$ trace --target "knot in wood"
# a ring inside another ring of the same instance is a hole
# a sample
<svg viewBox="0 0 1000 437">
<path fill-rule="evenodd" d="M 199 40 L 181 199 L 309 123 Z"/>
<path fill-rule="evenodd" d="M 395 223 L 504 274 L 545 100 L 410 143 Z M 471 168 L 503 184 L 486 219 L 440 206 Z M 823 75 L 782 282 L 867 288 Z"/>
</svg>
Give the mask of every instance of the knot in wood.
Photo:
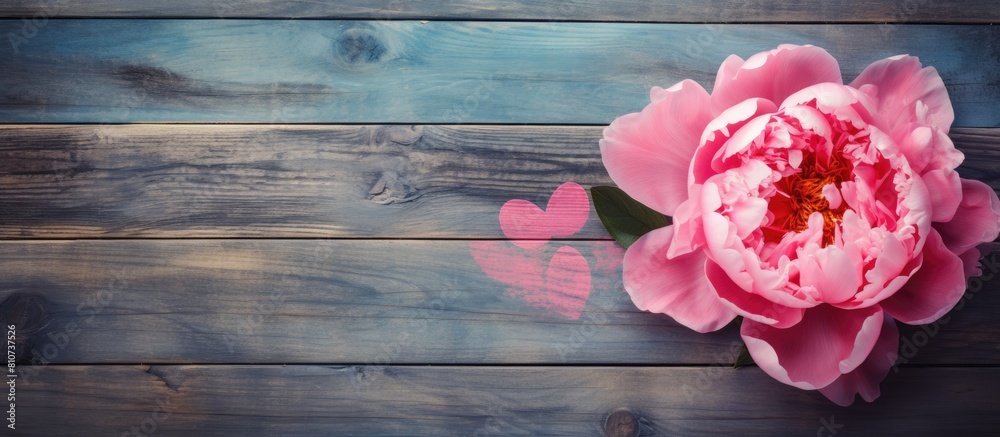
<svg viewBox="0 0 1000 437">
<path fill-rule="evenodd" d="M 620 409 L 611 413 L 607 418 L 604 425 L 604 430 L 607 437 L 637 437 L 640 433 L 640 424 L 638 418 L 630 411 L 626 409 Z"/>
</svg>

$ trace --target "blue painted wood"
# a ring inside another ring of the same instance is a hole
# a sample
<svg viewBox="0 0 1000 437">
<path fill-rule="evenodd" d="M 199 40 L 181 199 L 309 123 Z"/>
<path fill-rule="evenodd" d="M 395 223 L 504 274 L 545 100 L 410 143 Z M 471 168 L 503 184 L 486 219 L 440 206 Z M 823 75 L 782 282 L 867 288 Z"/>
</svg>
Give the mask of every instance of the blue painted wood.
<svg viewBox="0 0 1000 437">
<path fill-rule="evenodd" d="M 1000 9 L 989 2 L 970 0 L 901 0 L 891 1 L 869 0 L 595 0 L 508 0 L 500 2 L 493 0 L 163 0 L 4 0 L 0 5 L 0 17 L 180 17 L 203 18 L 342 18 L 365 19 L 434 19 L 620 21 L 665 22 L 858 22 L 882 23 L 891 22 L 963 22 L 986 23 L 1000 19 Z"/>
<path fill-rule="evenodd" d="M 1000 29 L 988 26 L 714 25 L 655 24 L 334 21 L 176 20 L 50 20 L 38 28 L 25 29 L 21 20 L 0 21 L 0 35 L 17 35 L 16 43 L 0 46 L 0 122 L 129 122 L 150 121 L 239 122 L 574 123 L 603 124 L 645 105 L 651 85 L 667 86 L 690 77 L 709 87 L 721 62 L 730 52 L 745 56 L 786 43 L 810 43 L 825 47 L 837 57 L 848 80 L 870 62 L 899 53 L 915 54 L 940 71 L 955 102 L 957 126 L 1000 127 L 1000 55 Z"/>
<path fill-rule="evenodd" d="M 1000 425 L 1000 368 L 938 368 L 904 369 L 886 379 L 882 398 L 872 405 L 859 400 L 849 409 L 832 404 L 815 391 L 798 390 L 775 381 L 756 368 L 737 369 L 714 367 L 583 367 L 321 366 L 201 366 L 127 366 L 55 365 L 45 367 L 34 381 L 19 386 L 18 422 L 34 435 L 57 436 L 101 435 L 294 436 L 426 436 L 455 437 L 538 436 L 542 437 L 727 436 L 994 436 Z M 621 429 L 607 430 L 606 421 L 613 412 L 626 410 L 634 425 L 628 433 Z"/>
<path fill-rule="evenodd" d="M 0 239 L 66 238 L 319 238 L 505 238 L 497 220 L 501 205 L 512 199 L 524 199 L 544 206 L 555 188 L 570 180 L 587 187 L 613 184 L 602 165 L 598 144 L 603 128 L 598 126 L 282 125 L 137 124 L 133 125 L 0 125 Z M 1000 129 L 957 128 L 950 133 L 957 147 L 966 154 L 960 173 L 1000 189 Z M 611 238 L 595 213 L 573 238 Z"/>
<path fill-rule="evenodd" d="M 717 368 L 736 332 L 697 335 L 660 316 L 637 312 L 622 291 L 618 271 L 600 273 L 582 318 L 566 321 L 503 294 L 504 285 L 490 279 L 470 259 L 467 241 L 372 241 L 357 237 L 416 235 L 456 238 L 496 235 L 495 207 L 510 196 L 541 199 L 568 174 L 582 181 L 605 179 L 593 149 L 600 127 L 431 126 L 423 137 L 402 126 L 372 129 L 339 126 L 282 128 L 273 138 L 254 135 L 260 126 L 200 126 L 179 138 L 171 126 L 34 126 L 18 126 L 44 141 L 26 142 L 10 137 L 0 151 L 0 195 L 11 209 L 0 208 L 0 227 L 20 227 L 19 236 L 218 236 L 212 240 L 46 241 L 0 242 L 0 313 L 33 323 L 36 314 L 9 310 L 13 291 L 46 302 L 52 322 L 30 324 L 42 350 L 55 346 L 59 365 L 34 366 L 31 385 L 19 383 L 19 425 L 30 433 L 53 435 L 103 434 L 214 435 L 599 435 L 609 412 L 625 407 L 636 426 L 623 435 L 773 435 L 777 432 L 817 435 L 954 433 L 987 435 L 998 427 L 997 288 L 993 283 L 943 325 L 904 328 L 901 370 L 889 376 L 880 401 L 843 409 L 812 393 L 781 385 L 756 369 Z M 839 57 L 848 80 L 873 60 L 905 51 L 939 68 L 955 101 L 958 127 L 1000 127 L 999 30 L 986 26 L 868 25 L 664 25 L 552 23 L 313 21 L 47 20 L 49 16 L 79 14 L 177 16 L 223 6 L 218 16 L 421 18 L 422 9 L 461 19 L 508 18 L 679 21 L 987 21 L 997 17 L 991 4 L 963 8 L 948 0 L 871 4 L 863 0 L 729 2 L 727 11 L 684 0 L 689 9 L 632 1 L 515 2 L 502 7 L 472 0 L 451 11 L 444 2 L 222 0 L 160 2 L 17 0 L 0 5 L 0 16 L 36 15 L 36 20 L 0 20 L 0 122 L 150 122 L 603 123 L 644 106 L 649 87 L 691 77 L 708 86 L 720 61 L 731 52 L 746 55 L 786 42 L 821 44 Z M 997 184 L 995 129 L 955 129 L 968 158 L 962 174 Z M 224 237 L 343 236 L 352 241 L 231 240 Z M 275 363 L 266 365 L 154 366 L 82 363 Z M 72 321 L 81 330 L 65 345 L 59 339 Z M 583 250 L 612 242 L 561 242 Z M 351 364 L 339 366 L 281 366 L 285 362 Z M 310 154 L 333 149 L 341 154 L 314 160 Z M 659 368 L 621 367 L 623 363 L 666 364 Z M 616 367 L 563 366 L 559 363 L 620 365 Z M 438 213 L 458 197 L 463 207 Z M 449 363 L 500 364 L 496 366 L 445 366 Z"/>
<path fill-rule="evenodd" d="M 639 311 L 623 289 L 618 244 L 607 241 L 559 241 L 538 249 L 543 264 L 563 245 L 576 249 L 587 261 L 592 283 L 577 319 L 554 311 L 543 302 L 560 302 L 560 292 L 530 286 L 531 301 L 486 274 L 472 257 L 468 241 L 360 240 L 261 240 L 257 239 L 161 240 L 0 241 L 0 326 L 16 323 L 21 344 L 16 351 L 23 360 L 38 363 L 226 363 L 513 364 L 644 364 L 731 365 L 740 346 L 737 322 L 718 332 L 700 335 L 664 315 Z M 996 365 L 1000 360 L 1000 289 L 997 254 L 984 261 L 984 278 L 972 280 L 964 299 L 940 322 L 922 328 L 901 324 L 901 365 Z M 497 272 L 513 259 L 534 259 L 532 253 L 502 242 L 511 252 L 493 252 Z M 41 303 L 35 312 L 17 311 L 33 299 Z M 28 314 L 12 321 L 9 314 Z"/>
</svg>

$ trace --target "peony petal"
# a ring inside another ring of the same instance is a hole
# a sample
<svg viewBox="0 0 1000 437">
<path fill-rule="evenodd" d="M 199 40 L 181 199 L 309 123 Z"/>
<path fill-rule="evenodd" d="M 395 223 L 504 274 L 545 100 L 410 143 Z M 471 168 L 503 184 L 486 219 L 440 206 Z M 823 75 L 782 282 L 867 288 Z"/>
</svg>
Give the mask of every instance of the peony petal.
<svg viewBox="0 0 1000 437">
<path fill-rule="evenodd" d="M 712 118 L 708 93 L 695 81 L 685 80 L 666 90 L 655 88 L 651 91 L 651 103 L 639 113 L 633 113 L 620 117 L 604 130 L 604 137 L 600 143 L 603 162 L 613 181 L 622 189 L 638 201 L 666 215 L 672 215 L 676 209 L 687 197 L 688 170 L 702 131 Z"/>
<path fill-rule="evenodd" d="M 716 90 L 724 87 L 723 82 L 727 82 L 737 75 L 738 71 L 746 61 L 734 53 L 726 58 L 718 70 L 713 89 Z M 723 107 L 713 106 L 714 112 L 715 114 L 719 114 L 733 105 L 729 105 Z M 722 102 L 712 102 L 717 105 Z"/>
<path fill-rule="evenodd" d="M 865 401 L 872 402 L 881 395 L 879 385 L 894 365 L 898 357 L 899 339 L 899 332 L 894 320 L 889 316 L 885 314 L 879 338 L 871 352 L 862 364 L 854 370 L 841 376 L 828 386 L 818 389 L 824 396 L 841 406 L 848 406 L 852 404 L 856 394 L 860 394 Z"/>
<path fill-rule="evenodd" d="M 756 197 L 748 197 L 733 204 L 733 210 L 727 215 L 736 227 L 737 237 L 741 239 L 745 239 L 753 232 L 759 229 L 764 221 L 768 211 L 768 204 L 766 200 Z"/>
<path fill-rule="evenodd" d="M 731 246 L 730 243 L 736 239 L 736 230 L 734 225 L 721 214 L 714 212 L 704 212 L 702 219 L 706 245 L 706 250 L 708 253 L 719 252 Z"/>
<path fill-rule="evenodd" d="M 678 207 L 673 218 L 674 236 L 667 254 L 668 258 L 673 258 L 677 256 L 687 254 L 700 249 L 705 243 L 701 218 L 702 212 L 701 201 L 703 185 L 699 184 L 689 186 L 688 199 Z"/>
<path fill-rule="evenodd" d="M 856 295 L 851 301 L 836 305 L 842 308 L 849 309 L 874 305 L 897 291 L 906 281 L 898 281 L 901 277 L 910 275 L 914 269 L 918 269 L 923 259 L 917 254 L 911 254 L 895 234 L 888 234 L 883 237 L 882 244 L 878 251 L 874 264 L 865 274 L 865 278 L 868 283 Z"/>
<path fill-rule="evenodd" d="M 704 274 L 706 257 L 701 250 L 667 260 L 666 253 L 674 232 L 672 225 L 649 232 L 634 243 L 626 252 L 623 263 L 624 285 L 634 304 L 641 310 L 667 314 L 683 325 L 702 333 L 720 329 L 733 320 L 737 315 L 719 300 Z"/>
<path fill-rule="evenodd" d="M 967 282 L 970 277 L 977 277 L 983 274 L 982 268 L 984 263 L 979 262 L 982 257 L 991 253 L 993 248 L 993 243 L 983 243 L 977 247 L 969 250 L 960 255 L 963 262 L 964 272 Z M 989 267 L 992 273 L 996 274 L 997 266 L 992 258 L 989 262 Z M 985 279 L 990 279 L 991 277 Z"/>
<path fill-rule="evenodd" d="M 840 191 L 834 183 L 831 183 L 824 186 L 822 190 L 822 193 L 824 197 L 828 202 L 830 209 L 835 209 L 839 208 L 843 200 Z"/>
<path fill-rule="evenodd" d="M 702 184 L 710 177 L 721 172 L 712 166 L 714 157 L 734 134 L 748 122 L 763 114 L 773 113 L 778 109 L 773 102 L 765 99 L 749 99 L 727 109 L 709 122 L 700 138 L 700 146 L 696 151 L 692 161 L 689 173 L 689 179 L 692 184 Z"/>
<path fill-rule="evenodd" d="M 892 128 L 904 126 L 912 122 L 917 122 L 938 128 L 947 134 L 954 119 L 954 111 L 944 84 L 934 67 L 923 68 L 917 56 L 899 55 L 875 62 L 867 67 L 850 85 L 856 89 L 869 84 L 875 87 L 873 92 L 877 110 L 896 139 L 900 141 L 902 136 L 910 132 L 903 130 L 895 130 Z"/>
<path fill-rule="evenodd" d="M 932 213 L 930 218 L 935 222 L 946 222 L 952 220 L 961 202 L 962 196 L 961 179 L 958 173 L 953 170 L 937 169 L 928 172 L 922 175 L 924 181 L 930 194 L 931 208 Z"/>
<path fill-rule="evenodd" d="M 962 179 L 962 198 L 959 208 L 959 212 L 954 215 L 953 219 L 945 223 L 934 223 L 933 227 L 939 232 L 945 244 L 953 253 L 960 254 L 984 242 L 990 242 L 996 239 L 1000 233 L 1000 202 L 995 191 L 987 185 L 979 181 L 974 180 Z"/>
<path fill-rule="evenodd" d="M 825 303 L 841 303 L 853 297 L 858 291 L 862 283 L 862 272 L 864 264 L 861 254 L 857 247 L 853 243 L 844 248 L 839 248 L 835 246 L 827 246 L 804 258 L 799 258 L 800 277 L 799 284 L 803 286 L 815 286 Z"/>
<path fill-rule="evenodd" d="M 869 356 L 879 336 L 883 321 L 883 311 L 878 305 L 856 310 L 843 310 L 827 305 L 821 305 L 807 310 L 799 323 L 789 328 L 779 329 L 747 319 L 742 323 L 741 334 L 750 354 L 761 369 L 780 382 L 800 388 L 810 390 L 828 386 L 843 374 L 853 371 Z"/>
<path fill-rule="evenodd" d="M 801 308 L 792 308 L 771 301 L 759 295 L 748 292 L 735 283 L 721 266 L 709 259 L 706 263 L 705 273 L 721 301 L 737 314 L 754 321 L 779 328 L 789 327 L 801 321 L 805 310 Z"/>
<path fill-rule="evenodd" d="M 779 102 L 799 90 L 818 83 L 831 82 L 843 84 L 838 62 L 824 49 L 810 45 L 800 46 L 786 44 L 767 52 L 762 52 L 752 56 L 737 69 L 733 68 L 736 61 L 731 58 L 720 69 L 712 95 L 712 105 L 717 111 L 730 107 L 747 99 L 757 97 Z"/>
<path fill-rule="evenodd" d="M 901 322 L 916 325 L 933 322 L 950 310 L 959 300 L 965 292 L 965 269 L 961 258 L 947 249 L 937 231 L 931 230 L 923 249 L 923 265 L 900 290 L 880 302 L 884 310 Z"/>
<path fill-rule="evenodd" d="M 822 112 L 833 115 L 838 119 L 850 122 L 858 126 L 875 123 L 878 119 L 871 112 L 872 105 L 867 96 L 852 88 L 838 83 L 820 83 L 797 91 L 780 103 L 779 108 L 786 110 L 799 106 L 809 106 L 814 105 Z"/>
<path fill-rule="evenodd" d="M 953 141 L 942 130 L 919 123 L 912 123 L 902 128 L 907 134 L 896 141 L 915 174 L 923 174 L 928 171 L 937 169 L 944 170 L 952 170 L 958 167 L 964 160 L 964 154 L 955 148 Z"/>
<path fill-rule="evenodd" d="M 729 160 L 733 156 L 745 152 L 752 145 L 763 137 L 767 124 L 771 121 L 771 117 L 768 113 L 752 119 L 738 129 L 726 143 L 724 148 L 720 149 L 713 158 L 713 161 L 722 162 Z M 716 170 L 721 171 L 723 167 L 716 167 Z"/>
<path fill-rule="evenodd" d="M 910 182 L 909 190 L 903 194 L 904 197 L 899 205 L 903 207 L 907 212 L 902 216 L 897 224 L 897 229 L 900 224 L 903 226 L 912 226 L 916 231 L 916 235 L 921 237 L 916 240 L 916 244 L 910 249 L 912 253 L 917 253 L 921 251 L 926 239 L 922 237 L 927 235 L 932 227 L 932 209 L 931 196 L 927 186 L 922 178 L 912 178 Z"/>
</svg>

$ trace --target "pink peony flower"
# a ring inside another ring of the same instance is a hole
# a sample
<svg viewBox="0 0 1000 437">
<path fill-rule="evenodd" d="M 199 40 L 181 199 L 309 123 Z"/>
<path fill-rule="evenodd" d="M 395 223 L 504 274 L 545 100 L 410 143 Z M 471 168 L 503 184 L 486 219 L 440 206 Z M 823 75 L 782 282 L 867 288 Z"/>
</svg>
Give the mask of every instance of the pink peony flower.
<svg viewBox="0 0 1000 437">
<path fill-rule="evenodd" d="M 964 158 L 947 136 L 954 114 L 946 89 L 935 68 L 923 68 L 916 56 L 896 56 L 873 63 L 849 85 L 843 84 L 837 61 L 821 47 L 784 45 L 745 60 L 732 55 L 721 65 L 711 95 L 691 79 L 651 93 L 651 103 L 640 112 L 621 116 L 606 129 L 600 145 L 604 164 L 615 183 L 635 199 L 673 219 L 673 225 L 647 233 L 627 250 L 624 260 L 624 286 L 639 309 L 663 313 L 699 332 L 715 331 L 743 315 L 741 334 L 754 361 L 771 377 L 798 388 L 819 390 L 837 404 L 850 405 L 858 392 L 869 403 L 880 395 L 878 386 L 897 358 L 898 333 L 894 320 L 909 324 L 927 324 L 947 313 L 963 295 L 967 278 L 979 274 L 980 246 L 995 240 L 1000 232 L 1000 201 L 993 189 L 978 181 L 961 179 L 955 170 Z"/>
</svg>

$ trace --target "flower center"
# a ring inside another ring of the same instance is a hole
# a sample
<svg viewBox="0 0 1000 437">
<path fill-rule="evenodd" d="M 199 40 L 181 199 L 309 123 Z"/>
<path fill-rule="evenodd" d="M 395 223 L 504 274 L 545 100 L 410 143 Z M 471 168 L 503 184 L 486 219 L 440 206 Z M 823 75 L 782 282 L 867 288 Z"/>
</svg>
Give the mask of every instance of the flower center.
<svg viewBox="0 0 1000 437">
<path fill-rule="evenodd" d="M 843 155 L 839 149 L 825 157 L 815 153 L 806 154 L 801 165 L 801 171 L 781 179 L 775 186 L 788 197 L 781 196 L 779 202 L 785 203 L 781 209 L 786 211 L 776 224 L 785 230 L 799 232 L 808 228 L 809 216 L 818 211 L 823 216 L 823 246 L 834 243 L 835 230 L 847 208 L 846 202 L 838 199 L 833 208 L 823 190 L 830 185 L 839 199 L 840 184 L 844 181 L 851 180 L 853 166 Z"/>
<path fill-rule="evenodd" d="M 846 208 L 841 204 L 839 208 L 831 209 L 828 201 L 822 191 L 825 186 L 838 183 L 834 178 L 829 176 L 824 178 L 806 178 L 796 177 L 794 182 L 791 182 L 793 192 L 790 201 L 794 212 L 788 216 L 786 223 L 786 229 L 798 232 L 807 228 L 809 216 L 814 212 L 820 212 L 824 219 L 824 241 L 828 238 L 832 241 L 835 224 L 840 221 Z"/>
</svg>

